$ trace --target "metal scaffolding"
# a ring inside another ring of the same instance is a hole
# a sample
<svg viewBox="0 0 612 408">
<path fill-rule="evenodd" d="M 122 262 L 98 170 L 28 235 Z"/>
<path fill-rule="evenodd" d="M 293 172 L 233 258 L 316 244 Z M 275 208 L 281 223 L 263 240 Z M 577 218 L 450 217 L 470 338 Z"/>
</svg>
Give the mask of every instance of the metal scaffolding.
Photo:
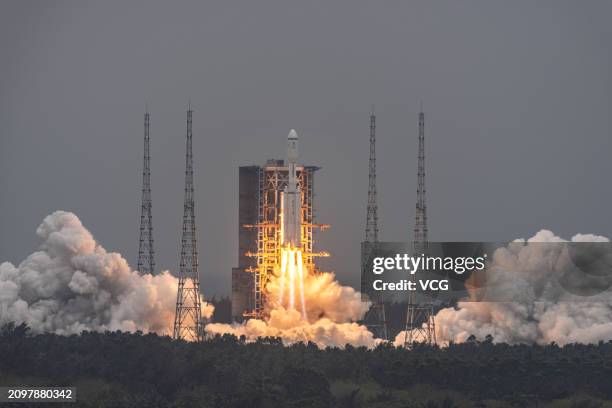
<svg viewBox="0 0 612 408">
<path fill-rule="evenodd" d="M 197 241 L 195 219 L 193 173 L 192 132 L 192 111 L 189 106 L 187 115 L 186 158 L 185 183 L 185 194 L 181 249 L 181 256 L 179 272 L 179 278 L 173 335 L 173 339 L 183 339 L 193 341 L 201 341 L 203 337 L 203 322 L 201 312 Z"/>
<path fill-rule="evenodd" d="M 288 180 L 288 169 L 283 160 L 270 160 L 263 166 L 258 168 L 257 215 L 257 223 L 252 225 L 242 225 L 246 228 L 255 228 L 257 232 L 257 252 L 247 252 L 245 255 L 256 258 L 256 266 L 244 269 L 253 274 L 253 282 L 254 302 L 252 310 L 248 310 L 242 315 L 246 318 L 265 318 L 266 292 L 266 287 L 271 276 L 279 271 L 280 265 L 281 248 L 280 225 L 281 193 L 286 187 Z M 301 192 L 301 247 L 305 266 L 307 270 L 317 272 L 313 257 L 330 255 L 325 252 L 313 253 L 313 231 L 318 228 L 325 229 L 328 225 L 314 224 L 314 211 L 313 206 L 314 190 L 313 185 L 314 173 L 319 167 L 309 166 L 298 166 L 296 171 Z"/>
<path fill-rule="evenodd" d="M 375 252 L 378 241 L 378 228 L 376 176 L 376 118 L 373 108 L 370 117 L 370 129 L 369 176 L 367 212 L 365 231 L 365 239 L 362 249 L 362 293 L 369 293 L 369 299 L 372 303 L 368 311 L 364 317 L 364 322 L 370 331 L 378 338 L 388 340 L 385 309 L 383 297 L 381 292 L 373 291 L 370 285 L 370 278 L 371 271 L 366 270 L 371 255 Z"/>
<path fill-rule="evenodd" d="M 414 346 L 415 343 L 424 343 L 430 345 L 436 345 L 436 340 L 434 310 L 432 302 L 419 303 L 414 293 L 410 290 L 409 294 L 405 332 L 404 346 L 409 348 Z M 418 181 L 416 210 L 413 247 L 415 256 L 419 256 L 427 252 L 428 232 L 425 193 L 425 156 L 424 133 L 424 114 L 421 106 L 421 111 L 419 114 L 419 127 L 418 140 L 419 144 L 418 157 Z"/>
<path fill-rule="evenodd" d="M 150 166 L 150 136 L 149 138 L 150 116 L 147 108 L 144 117 L 144 150 L 143 167 L 141 212 L 138 259 L 137 264 L 137 269 L 140 274 L 153 274 L 155 269 L 154 254 L 154 241 L 153 236 L 152 213 L 151 188 L 150 179 L 151 175 Z"/>
</svg>

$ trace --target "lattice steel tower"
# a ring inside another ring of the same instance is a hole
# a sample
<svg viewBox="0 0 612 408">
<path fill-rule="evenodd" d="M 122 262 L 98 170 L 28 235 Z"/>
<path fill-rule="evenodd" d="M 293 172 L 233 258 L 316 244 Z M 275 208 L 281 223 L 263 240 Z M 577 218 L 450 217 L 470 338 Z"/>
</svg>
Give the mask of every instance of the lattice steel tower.
<svg viewBox="0 0 612 408">
<path fill-rule="evenodd" d="M 425 343 L 431 345 L 436 344 L 434 311 L 433 306 L 430 302 L 424 303 L 420 303 L 412 290 L 409 294 L 406 322 L 404 346 L 411 347 L 416 343 Z M 416 210 L 413 247 L 414 247 L 414 256 L 419 256 L 427 251 L 427 246 L 428 238 L 426 205 L 425 194 L 425 151 L 424 128 L 424 113 L 421 105 L 421 110 L 419 114 L 419 128 L 418 139 L 419 143 L 418 158 L 418 180 Z"/>
<path fill-rule="evenodd" d="M 373 108 L 370 117 L 370 138 L 369 173 L 368 198 L 364 245 L 363 249 L 364 251 L 362 263 L 362 268 L 365 268 L 368 263 L 367 261 L 375 249 L 378 242 L 378 227 L 376 177 L 376 153 L 375 149 L 376 141 L 376 117 Z M 368 291 L 371 295 L 369 300 L 373 303 L 364 318 L 364 322 L 370 331 L 377 337 L 385 340 L 388 338 L 387 331 L 385 311 L 382 293 L 378 291 L 372 291 L 372 287 L 367 287 Z M 362 277 L 370 276 L 370 272 L 362 269 Z"/>
<path fill-rule="evenodd" d="M 139 249 L 137 265 L 138 272 L 141 274 L 153 274 L 155 269 L 152 216 L 151 187 L 150 182 L 150 151 L 149 147 L 150 141 L 149 134 L 150 116 L 147 108 L 144 117 L 144 150 L 141 211 L 140 230 Z"/>
<path fill-rule="evenodd" d="M 186 157 L 185 184 L 185 193 L 180 265 L 173 338 L 195 341 L 201 341 L 203 337 L 203 323 L 200 305 L 200 295 L 197 244 L 194 203 L 192 136 L 192 111 L 190 105 L 187 114 Z"/>
<path fill-rule="evenodd" d="M 376 174 L 376 117 L 373 110 L 370 116 L 370 135 L 369 140 L 370 144 L 369 165 L 369 174 L 368 195 L 367 214 L 365 232 L 365 242 L 374 243 L 378 243 L 378 217 L 377 212 L 378 208 L 377 203 Z"/>
</svg>

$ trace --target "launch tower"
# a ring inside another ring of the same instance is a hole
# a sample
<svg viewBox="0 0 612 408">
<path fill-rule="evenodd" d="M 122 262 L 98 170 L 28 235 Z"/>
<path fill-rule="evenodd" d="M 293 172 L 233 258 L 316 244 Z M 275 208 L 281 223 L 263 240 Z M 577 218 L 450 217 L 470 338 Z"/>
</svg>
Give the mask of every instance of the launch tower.
<svg viewBox="0 0 612 408">
<path fill-rule="evenodd" d="M 144 148 L 142 193 L 140 231 L 139 249 L 137 265 L 137 269 L 140 274 L 153 274 L 155 269 L 153 237 L 152 212 L 151 190 L 150 179 L 151 175 L 150 168 L 150 148 L 149 150 L 150 141 L 149 134 L 150 116 L 147 108 L 144 117 Z"/>
<path fill-rule="evenodd" d="M 262 166 L 241 166 L 239 170 L 239 234 L 238 267 L 232 269 L 232 318 L 237 321 L 249 318 L 261 318 L 265 316 L 266 292 L 265 288 L 271 276 L 281 268 L 281 247 L 288 241 L 294 240 L 293 245 L 301 249 L 305 268 L 309 271 L 316 271 L 314 256 L 329 256 L 326 252 L 313 252 L 314 237 L 313 230 L 318 229 L 326 229 L 328 225 L 314 223 L 314 174 L 320 167 L 300 165 L 297 161 L 297 149 L 292 153 L 291 144 L 297 141 L 297 135 L 293 130 L 288 137 L 288 161 L 271 159 Z M 283 207 L 291 206 L 284 213 L 294 212 L 299 222 L 290 223 L 288 218 L 282 219 Z M 295 188 L 291 188 L 290 181 L 295 170 Z"/>
<path fill-rule="evenodd" d="M 201 312 L 197 241 L 196 232 L 194 204 L 193 165 L 192 142 L 192 111 L 189 106 L 187 117 L 186 154 L 185 188 L 184 211 L 182 233 L 180 266 L 175 318 L 173 334 L 173 339 L 183 339 L 193 341 L 201 341 L 203 337 L 203 322 Z"/>
<path fill-rule="evenodd" d="M 368 196 L 367 211 L 365 231 L 365 239 L 362 248 L 362 294 L 369 294 L 369 299 L 372 303 L 370 308 L 364 318 L 364 323 L 375 337 L 386 340 L 388 337 L 387 332 L 386 317 L 382 292 L 372 290 L 371 283 L 371 272 L 367 270 L 368 262 L 378 243 L 378 227 L 376 177 L 376 154 L 375 150 L 376 140 L 376 118 L 373 108 L 370 117 L 370 133 L 369 140 L 370 144 L 369 161 L 369 173 Z"/>
<path fill-rule="evenodd" d="M 420 303 L 412 290 L 409 294 L 405 332 L 404 346 L 410 348 L 416 343 L 423 343 L 431 345 L 436 344 L 435 324 L 433 304 L 430 302 Z M 427 251 L 427 243 L 428 237 L 425 192 L 425 157 L 424 134 L 424 114 L 421 106 L 421 111 L 419 114 L 419 127 L 418 140 L 419 144 L 418 157 L 418 179 L 416 213 L 414 231 L 414 239 L 413 243 L 415 256 L 419 256 Z"/>
</svg>

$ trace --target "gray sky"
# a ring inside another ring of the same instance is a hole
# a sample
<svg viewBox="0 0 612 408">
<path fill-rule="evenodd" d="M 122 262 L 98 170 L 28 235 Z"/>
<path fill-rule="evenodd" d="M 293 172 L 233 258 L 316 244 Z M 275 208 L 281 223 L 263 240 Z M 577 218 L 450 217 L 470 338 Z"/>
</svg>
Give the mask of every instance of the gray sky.
<svg viewBox="0 0 612 408">
<path fill-rule="evenodd" d="M 318 248 L 333 253 L 323 266 L 336 271 L 343 283 L 359 283 L 359 243 L 363 237 L 367 184 L 369 106 L 374 102 L 378 117 L 378 176 L 380 239 L 400 242 L 411 238 L 415 205 L 418 102 L 423 99 L 426 115 L 427 193 L 431 240 L 505 240 L 530 236 L 545 227 L 567 238 L 580 231 L 612 236 L 612 160 L 612 3 L 608 1 L 437 1 L 382 2 L 345 0 L 341 1 L 48 2 L 4 1 L 0 4 L 0 261 L 19 262 L 39 246 L 34 230 L 46 215 L 57 209 L 74 211 L 106 249 L 120 252 L 135 267 L 138 239 L 144 103 L 148 101 L 151 117 L 153 214 L 158 268 L 177 270 L 183 197 L 185 113 L 189 97 L 193 105 L 196 206 L 204 293 L 229 293 L 231 268 L 237 264 L 237 166 L 262 163 L 269 157 L 284 158 L 288 129 L 297 128 L 303 162 L 322 166 L 315 183 L 318 222 L 331 223 L 332 229 L 317 235 Z"/>
</svg>

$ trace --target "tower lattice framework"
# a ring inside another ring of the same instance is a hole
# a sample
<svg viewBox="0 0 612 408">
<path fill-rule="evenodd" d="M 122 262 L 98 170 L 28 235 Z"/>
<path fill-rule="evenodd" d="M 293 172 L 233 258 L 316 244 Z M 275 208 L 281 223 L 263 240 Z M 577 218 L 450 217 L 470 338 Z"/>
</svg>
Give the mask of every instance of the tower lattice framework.
<svg viewBox="0 0 612 408">
<path fill-rule="evenodd" d="M 150 169 L 150 139 L 149 134 L 150 120 L 150 116 L 147 109 L 144 116 L 144 149 L 143 170 L 142 187 L 141 210 L 140 230 L 139 249 L 137 265 L 138 272 L 141 274 L 153 274 L 155 269 L 154 254 L 154 241 L 153 236 L 152 213 L 151 188 L 150 181 L 151 174 Z"/>
<path fill-rule="evenodd" d="M 180 265 L 173 338 L 200 342 L 203 338 L 203 321 L 201 313 L 197 243 L 195 219 L 193 173 L 192 134 L 192 111 L 190 106 L 187 115 L 186 156 L 184 212 L 183 219 Z"/>
<path fill-rule="evenodd" d="M 256 267 L 251 267 L 245 270 L 253 274 L 253 308 L 243 314 L 243 318 L 256 318 L 261 319 L 266 317 L 267 292 L 266 287 L 272 276 L 280 266 L 281 247 L 280 222 L 281 209 L 280 205 L 281 193 L 286 187 L 288 180 L 288 170 L 283 161 L 277 161 L 273 160 L 258 169 L 258 185 L 257 224 L 251 225 L 242 225 L 246 228 L 255 228 L 257 232 L 257 251 L 253 252 L 248 251 L 245 255 L 256 259 Z M 330 227 L 326 224 L 314 224 L 314 186 L 313 182 L 314 174 L 318 167 L 298 165 L 297 170 L 298 183 L 301 191 L 301 250 L 306 270 L 313 273 L 319 273 L 314 261 L 315 257 L 328 257 L 329 253 L 324 251 L 314 252 L 314 231 L 318 229 L 324 230 Z"/>
<path fill-rule="evenodd" d="M 370 276 L 370 272 L 365 269 L 368 264 L 368 260 L 375 250 L 378 243 L 378 226 L 376 176 L 376 118 L 373 108 L 370 117 L 370 138 L 369 173 L 368 196 L 367 211 L 365 231 L 365 240 L 363 246 L 362 277 L 366 277 Z M 387 331 L 385 310 L 382 292 L 374 291 L 368 286 L 367 291 L 370 295 L 371 306 L 364 318 L 364 322 L 368 328 L 377 338 L 388 339 Z"/>
<path fill-rule="evenodd" d="M 409 294 L 406 321 L 404 347 L 411 347 L 416 343 L 424 343 L 430 345 L 436 344 L 434 309 L 432 302 L 420 303 L 412 290 Z M 413 247 L 414 249 L 414 256 L 419 256 L 427 252 L 428 233 L 427 224 L 427 217 L 425 193 L 425 145 L 424 130 L 425 124 L 424 113 L 422 107 L 419 116 L 419 128 L 418 139 L 419 143 L 418 156 L 418 180 L 416 210 Z"/>
</svg>

